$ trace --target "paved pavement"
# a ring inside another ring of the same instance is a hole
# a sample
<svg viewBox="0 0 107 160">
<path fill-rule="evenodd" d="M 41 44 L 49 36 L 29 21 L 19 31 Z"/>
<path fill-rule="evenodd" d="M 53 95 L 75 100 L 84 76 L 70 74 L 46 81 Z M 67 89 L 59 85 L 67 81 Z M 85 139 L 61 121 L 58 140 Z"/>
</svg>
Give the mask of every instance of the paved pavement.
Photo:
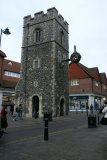
<svg viewBox="0 0 107 160">
<path fill-rule="evenodd" d="M 65 121 L 67 122 L 71 122 L 71 124 L 69 127 L 65 127 L 62 129 L 58 129 L 54 131 L 50 130 L 49 136 L 49 140 L 48 141 L 44 141 L 43 139 L 43 135 L 41 134 L 37 136 L 30 137 L 26 137 L 22 139 L 17 139 L 13 141 L 6 142 L 5 139 L 6 134 L 0 141 L 0 160 L 9 160 L 7 159 L 15 160 L 13 159 L 20 160 L 25 160 L 23 159 L 30 160 L 106 160 L 107 156 L 107 126 L 97 125 L 97 127 L 95 128 L 88 128 L 87 117 L 85 113 L 73 113 L 66 117 L 62 117 L 54 118 L 52 123 L 51 126 L 55 123 L 59 124 L 58 123 L 59 121 L 63 122 L 61 124 Z M 30 124 L 34 123 L 35 119 L 25 118 L 22 123 L 18 122 L 17 121 L 17 127 L 20 126 L 26 126 Z M 8 123 L 11 124 L 8 129 L 8 130 L 12 128 L 13 130 L 16 125 L 12 120 Z M 41 123 L 44 121 L 41 119 L 37 119 L 36 123 Z"/>
</svg>

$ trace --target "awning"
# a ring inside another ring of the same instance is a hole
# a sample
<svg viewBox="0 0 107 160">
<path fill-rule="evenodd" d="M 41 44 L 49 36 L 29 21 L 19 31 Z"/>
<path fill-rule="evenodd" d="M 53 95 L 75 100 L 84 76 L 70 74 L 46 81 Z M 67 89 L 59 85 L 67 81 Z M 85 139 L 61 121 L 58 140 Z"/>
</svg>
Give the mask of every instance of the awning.
<svg viewBox="0 0 107 160">
<path fill-rule="evenodd" d="M 2 102 L 2 106 L 14 106 L 14 103 L 12 102 Z"/>
</svg>

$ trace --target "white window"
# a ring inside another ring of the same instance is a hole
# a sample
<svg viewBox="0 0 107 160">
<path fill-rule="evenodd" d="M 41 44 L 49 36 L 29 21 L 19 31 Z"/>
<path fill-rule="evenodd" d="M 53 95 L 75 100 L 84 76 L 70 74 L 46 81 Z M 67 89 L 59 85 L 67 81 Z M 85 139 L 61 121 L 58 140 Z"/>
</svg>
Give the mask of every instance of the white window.
<svg viewBox="0 0 107 160">
<path fill-rule="evenodd" d="M 106 89 L 106 85 L 103 85 L 103 89 Z"/>
<path fill-rule="evenodd" d="M 79 85 L 79 81 L 76 79 L 72 80 L 71 81 L 71 86 L 75 85 Z"/>
<path fill-rule="evenodd" d="M 38 58 L 34 60 L 33 63 L 33 69 L 40 68 L 40 60 Z"/>
<path fill-rule="evenodd" d="M 99 84 L 96 80 L 95 82 L 95 86 L 99 86 Z"/>
<path fill-rule="evenodd" d="M 15 77 L 20 78 L 20 74 L 18 73 L 8 71 L 4 71 L 4 75 L 12 77 Z"/>
<path fill-rule="evenodd" d="M 36 81 L 34 81 L 34 87 L 37 87 L 38 86 L 38 82 Z"/>
<path fill-rule="evenodd" d="M 12 66 L 12 62 L 8 62 L 8 64 Z"/>
</svg>

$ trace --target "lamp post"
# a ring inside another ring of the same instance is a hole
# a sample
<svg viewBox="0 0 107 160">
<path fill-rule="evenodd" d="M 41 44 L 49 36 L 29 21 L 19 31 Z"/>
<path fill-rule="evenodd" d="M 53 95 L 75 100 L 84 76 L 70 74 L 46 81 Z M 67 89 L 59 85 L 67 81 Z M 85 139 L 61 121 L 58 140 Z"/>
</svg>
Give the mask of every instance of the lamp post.
<svg viewBox="0 0 107 160">
<path fill-rule="evenodd" d="M 1 29 L 0 36 L 0 49 L 1 47 L 1 43 L 2 33 L 4 33 L 6 35 L 10 35 L 11 33 L 7 27 L 6 29 L 2 30 L 4 29 Z"/>
</svg>

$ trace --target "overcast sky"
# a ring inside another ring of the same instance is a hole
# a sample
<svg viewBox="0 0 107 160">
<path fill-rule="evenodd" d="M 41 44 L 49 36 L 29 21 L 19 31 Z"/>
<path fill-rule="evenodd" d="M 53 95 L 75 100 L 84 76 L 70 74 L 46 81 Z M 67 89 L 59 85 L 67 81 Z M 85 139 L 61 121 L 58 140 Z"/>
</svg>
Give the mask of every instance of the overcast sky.
<svg viewBox="0 0 107 160">
<path fill-rule="evenodd" d="M 46 13 L 48 8 L 55 7 L 68 23 L 69 25 L 69 50 L 70 54 L 73 53 L 74 49 L 74 45 L 76 45 L 77 51 L 81 54 L 82 58 L 80 62 L 84 65 L 88 67 L 97 67 L 99 68 L 99 72 L 105 72 L 107 75 L 107 0 L 1 0 L 0 3 L 0 29 L 5 29 L 7 26 L 10 30 L 12 35 L 7 36 L 3 34 L 1 40 L 1 50 L 6 53 L 8 59 L 20 62 L 21 56 L 22 37 L 23 27 L 23 17 L 30 15 L 33 17 L 36 12 L 43 11 Z"/>
</svg>

